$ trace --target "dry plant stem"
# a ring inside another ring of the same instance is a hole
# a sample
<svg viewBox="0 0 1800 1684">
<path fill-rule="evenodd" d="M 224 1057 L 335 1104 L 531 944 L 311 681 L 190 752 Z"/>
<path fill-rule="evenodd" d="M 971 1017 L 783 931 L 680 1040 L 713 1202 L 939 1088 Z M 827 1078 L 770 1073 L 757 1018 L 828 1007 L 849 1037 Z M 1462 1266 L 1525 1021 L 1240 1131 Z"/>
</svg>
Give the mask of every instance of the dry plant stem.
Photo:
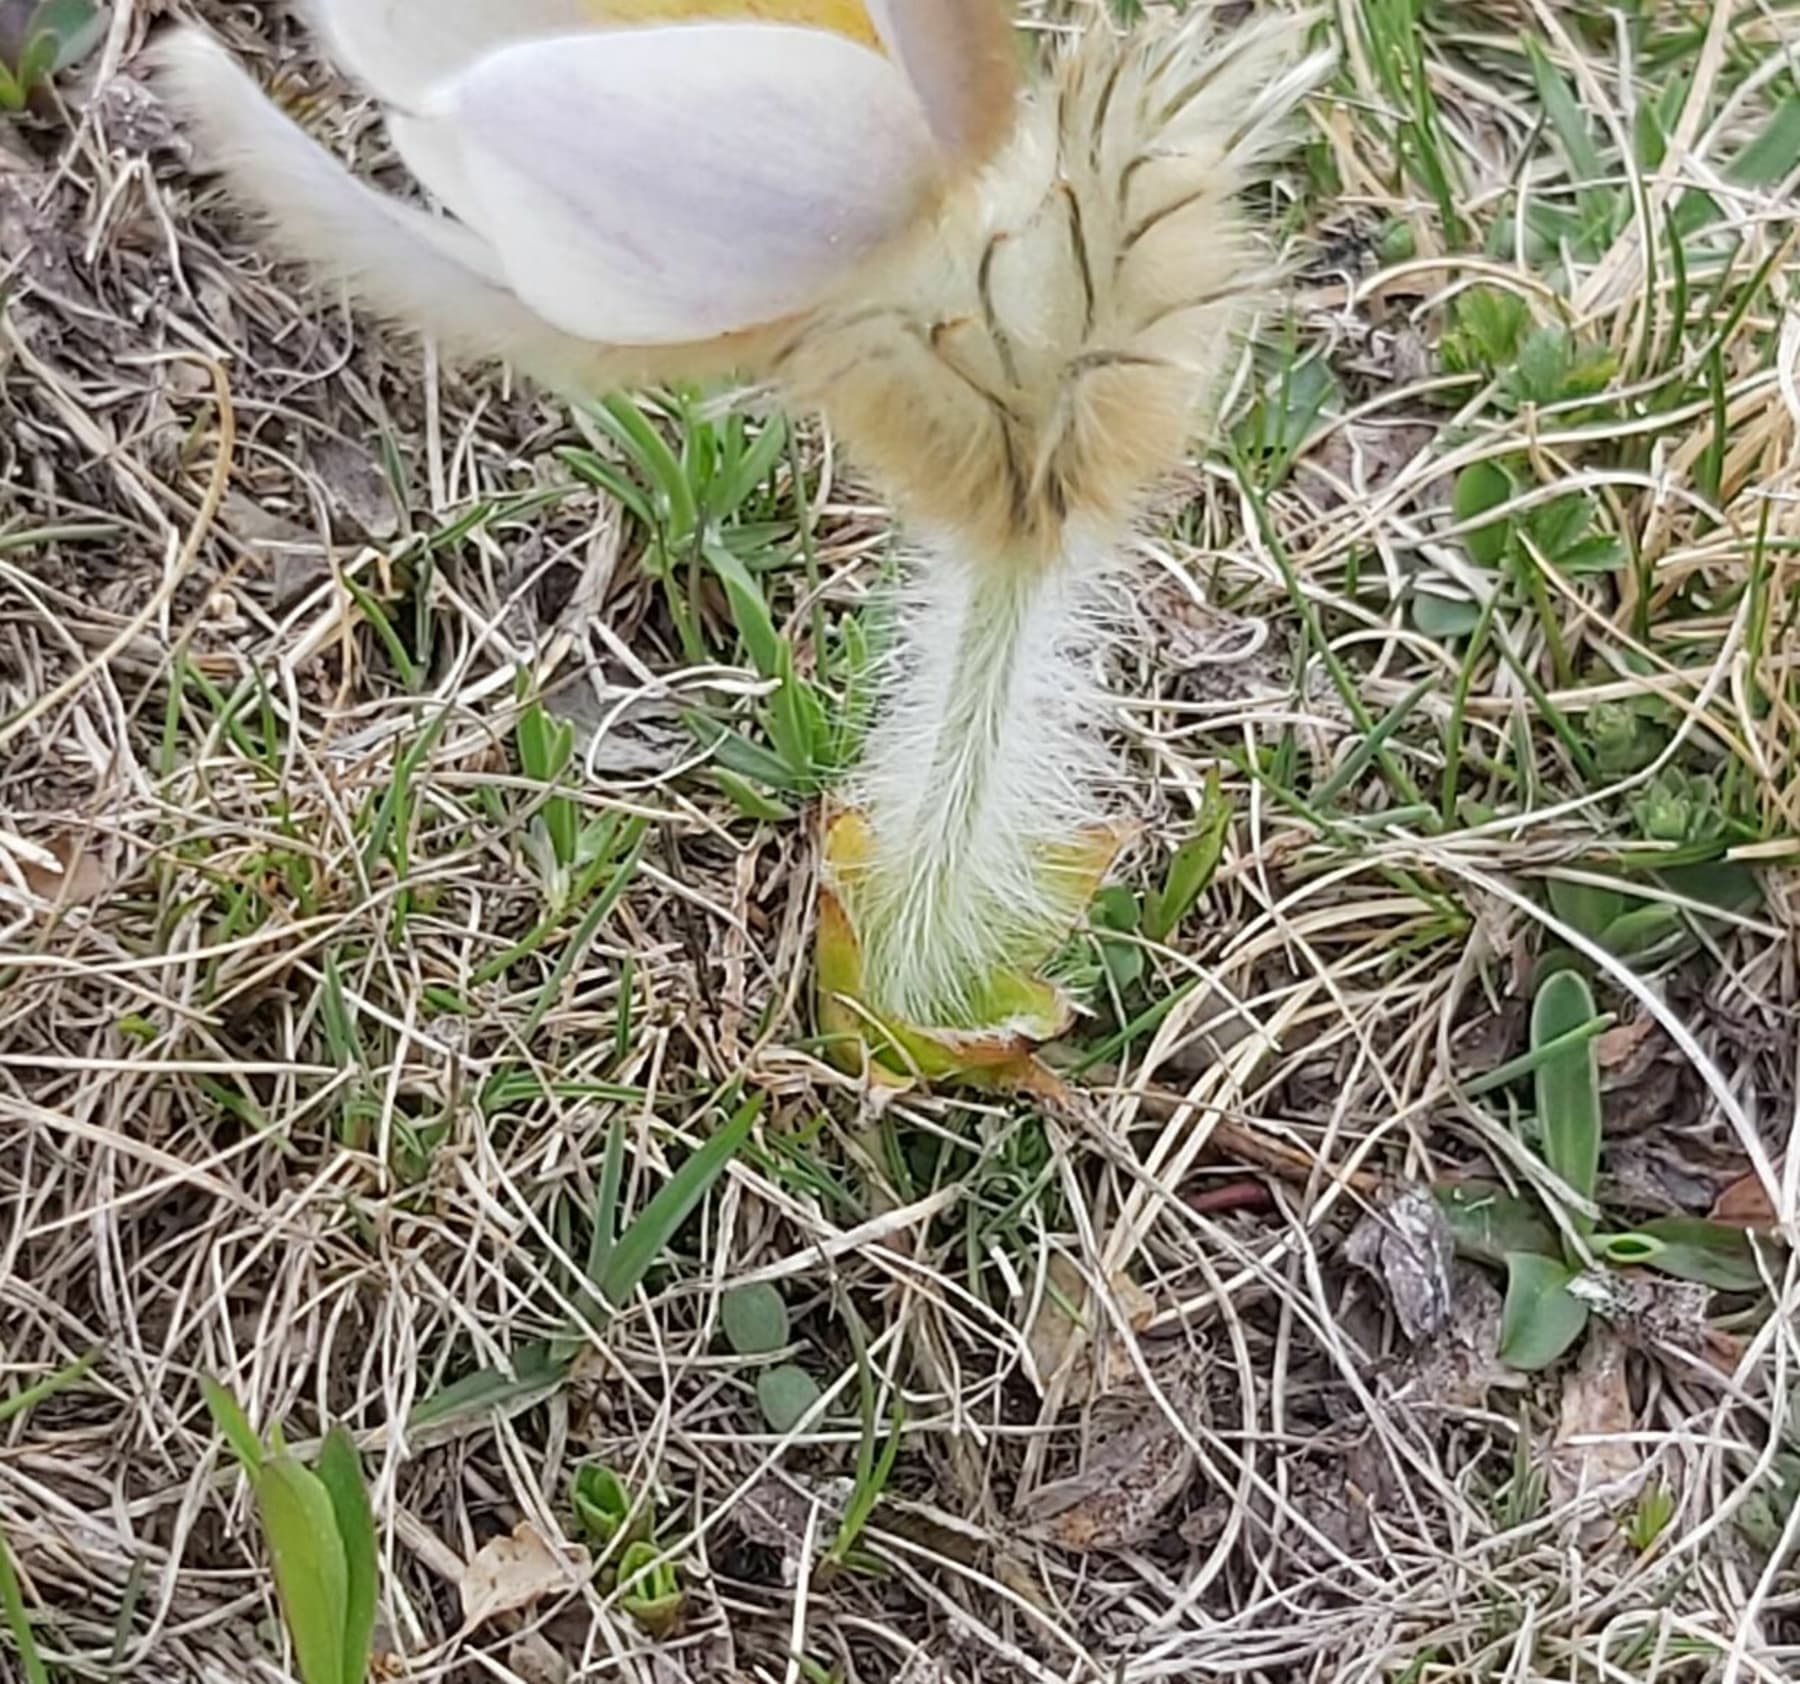
<svg viewBox="0 0 1800 1684">
<path fill-rule="evenodd" d="M 1370 1171 L 1337 1171 L 1299 1148 L 1292 1147 L 1246 1125 L 1219 1116 L 1207 1126 L 1208 1141 L 1223 1155 L 1237 1158 L 1302 1187 L 1322 1182 L 1344 1186 L 1366 1199 L 1380 1194 L 1386 1179 Z M 1131 1089 L 1131 1097 L 1153 1116 L 1170 1119 L 1193 1109 L 1192 1102 L 1179 1093 L 1152 1087 Z"/>
</svg>

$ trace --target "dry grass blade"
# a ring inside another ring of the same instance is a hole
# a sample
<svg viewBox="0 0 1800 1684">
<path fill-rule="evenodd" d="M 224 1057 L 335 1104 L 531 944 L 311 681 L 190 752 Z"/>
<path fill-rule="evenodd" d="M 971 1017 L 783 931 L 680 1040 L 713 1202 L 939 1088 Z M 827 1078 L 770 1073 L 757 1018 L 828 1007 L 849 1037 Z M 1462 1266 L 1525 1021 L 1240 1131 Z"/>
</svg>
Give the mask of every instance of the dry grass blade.
<svg viewBox="0 0 1800 1684">
<path fill-rule="evenodd" d="M 506 1677 L 1166 1684 L 1174 1679 L 1751 1684 L 1800 1668 L 1800 1133 L 1800 353 L 1792 3 L 1344 0 L 1312 23 L 1343 64 L 1258 207 L 1291 280 L 1231 368 L 1230 429 L 1146 515 L 1098 690 L 1137 838 L 1056 969 L 1082 1001 L 1048 1101 L 876 1092 L 834 1068 L 810 1010 L 821 800 L 855 759 L 884 652 L 896 533 L 822 432 L 683 390 L 576 411 L 493 371 L 465 370 L 302 289 L 198 175 L 140 73 L 154 15 L 202 22 L 339 158 L 398 183 L 379 113 L 325 61 L 294 8 L 182 0 L 111 7 L 108 39 L 0 127 L 0 1523 L 0 1673 L 196 1683 L 274 1675 L 280 1614 L 246 1483 L 220 1474 L 206 1375 L 255 1422 L 287 1422 L 306 1468 L 341 1421 L 365 1459 L 381 1581 L 377 1667 L 417 1684 Z M 1567 1196 L 1591 1197 L 1603 1240 L 1679 1243 L 1692 1280 L 1596 1258 L 1584 1340 L 1540 1375 L 1496 1363 L 1504 1253 L 1586 1246 Z M 1551 1044 L 1599 1068 L 1599 1150 L 1542 1151 L 1531 1004 L 1559 967 L 1593 991 Z M 642 1595 L 572 1549 L 580 1471 L 600 1466 L 628 1496 Z M 1454 1182 L 1459 1259 L 1381 1227 L 1393 1205 Z M 1045 51 L 1100 14 L 1099 0 L 1027 0 L 1023 51 Z M 780 1286 L 780 1349 L 721 1308 L 747 1281 Z M 778 1361 L 808 1390 L 772 1432 L 758 1384 Z M 472 1564 L 523 1553 L 526 1579 L 464 1585 Z"/>
</svg>

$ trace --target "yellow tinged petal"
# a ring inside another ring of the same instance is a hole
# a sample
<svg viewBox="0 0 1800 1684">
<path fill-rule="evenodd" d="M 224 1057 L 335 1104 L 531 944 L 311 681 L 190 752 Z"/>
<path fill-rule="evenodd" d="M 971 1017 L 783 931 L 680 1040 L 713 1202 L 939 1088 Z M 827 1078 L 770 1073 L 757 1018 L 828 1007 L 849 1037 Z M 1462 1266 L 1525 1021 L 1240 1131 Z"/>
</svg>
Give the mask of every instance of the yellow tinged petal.
<svg viewBox="0 0 1800 1684">
<path fill-rule="evenodd" d="M 597 20 L 617 26 L 704 19 L 758 19 L 832 31 L 869 46 L 879 46 L 879 37 L 861 0 L 591 0 L 591 9 Z"/>
</svg>

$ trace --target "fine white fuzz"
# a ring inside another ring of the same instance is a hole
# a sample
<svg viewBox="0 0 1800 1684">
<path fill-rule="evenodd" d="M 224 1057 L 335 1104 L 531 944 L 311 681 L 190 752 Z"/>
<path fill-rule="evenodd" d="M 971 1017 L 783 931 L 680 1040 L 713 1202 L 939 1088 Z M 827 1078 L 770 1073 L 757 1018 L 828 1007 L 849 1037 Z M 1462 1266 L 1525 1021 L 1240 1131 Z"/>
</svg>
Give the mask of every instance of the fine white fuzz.
<svg viewBox="0 0 1800 1684">
<path fill-rule="evenodd" d="M 945 207 L 933 239 L 873 297 L 806 323 L 776 364 L 792 396 L 819 407 L 929 543 L 916 568 L 902 672 L 856 788 L 876 854 L 859 898 L 869 1003 L 925 1027 L 974 1028 L 983 987 L 997 967 L 1043 952 L 1079 914 L 1045 864 L 1099 821 L 1096 695 L 1080 657 L 1097 643 L 1096 584 L 1120 556 L 1144 496 L 1185 459 L 1212 406 L 1266 272 L 1235 196 L 1280 142 L 1285 120 L 1326 62 L 1294 63 L 1295 19 L 1282 16 L 1220 35 L 1202 18 L 1148 25 L 1126 38 L 1094 29 L 1027 100 L 1014 141 L 975 191 Z"/>
<path fill-rule="evenodd" d="M 1056 866 L 1094 822 L 1096 787 L 1106 768 L 1090 728 L 1095 700 L 1090 658 L 1097 638 L 1097 595 L 1108 553 L 1100 548 L 1070 565 L 1041 570 L 980 560 L 954 541 L 917 561 L 905 596 L 902 644 L 853 797 L 869 819 L 875 855 L 859 896 L 866 978 L 879 1006 L 919 1025 L 975 1028 L 981 987 L 1015 954 L 1046 954 L 1081 914 L 1084 894 Z"/>
</svg>

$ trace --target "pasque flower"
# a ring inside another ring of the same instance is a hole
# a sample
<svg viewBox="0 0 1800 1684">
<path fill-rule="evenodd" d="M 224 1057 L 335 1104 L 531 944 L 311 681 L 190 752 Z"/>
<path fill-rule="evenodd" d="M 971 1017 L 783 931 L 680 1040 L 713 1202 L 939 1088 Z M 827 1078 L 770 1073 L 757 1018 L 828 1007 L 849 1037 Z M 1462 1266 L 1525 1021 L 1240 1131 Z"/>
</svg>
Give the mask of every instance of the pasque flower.
<svg viewBox="0 0 1800 1684">
<path fill-rule="evenodd" d="M 1299 54 L 1299 21 L 1280 10 L 1228 27 L 1213 7 L 1165 8 L 1122 35 L 1101 8 L 1029 78 L 998 0 L 316 0 L 313 14 L 340 58 L 384 102 L 395 146 L 451 217 L 436 216 L 360 184 L 281 115 L 216 45 L 183 33 L 166 49 L 166 82 L 213 162 L 296 253 L 373 304 L 466 351 L 503 356 L 565 387 L 735 372 L 798 408 L 821 410 L 909 527 L 915 561 L 902 601 L 905 633 L 867 756 L 826 852 L 821 967 L 826 1027 L 880 1043 L 907 1070 L 1015 1069 L 1008 1037 L 1039 1040 L 1063 1022 L 1068 1003 L 1036 974 L 1111 858 L 1092 678 L 1097 586 L 1118 564 L 1146 495 L 1184 461 L 1213 406 L 1265 268 L 1237 194 L 1284 139 L 1288 115 L 1324 65 Z"/>
</svg>

